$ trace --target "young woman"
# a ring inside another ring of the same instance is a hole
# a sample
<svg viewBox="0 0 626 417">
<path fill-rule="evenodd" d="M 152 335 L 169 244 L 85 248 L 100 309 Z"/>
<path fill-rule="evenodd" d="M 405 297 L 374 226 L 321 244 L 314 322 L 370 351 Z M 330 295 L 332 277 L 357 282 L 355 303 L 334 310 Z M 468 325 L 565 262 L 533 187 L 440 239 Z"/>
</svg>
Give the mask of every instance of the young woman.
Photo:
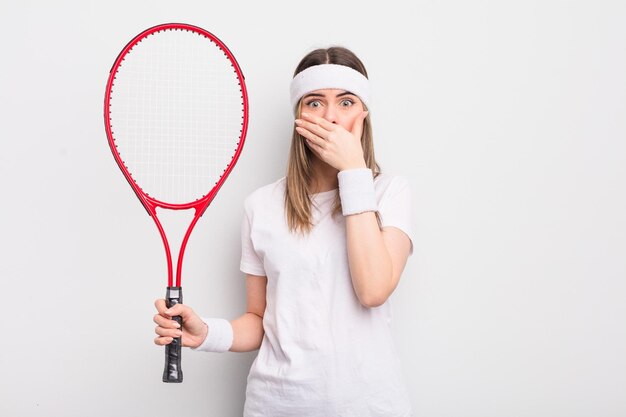
<svg viewBox="0 0 626 417">
<path fill-rule="evenodd" d="M 343 47 L 313 50 L 303 58 L 296 69 L 290 88 L 291 103 L 296 118 L 286 176 L 255 190 L 245 200 L 242 227 L 242 252 L 240 270 L 246 274 L 247 312 L 237 319 L 201 318 L 188 306 L 180 304 L 168 310 L 163 300 L 156 300 L 157 345 L 169 344 L 174 336 L 182 336 L 183 346 L 214 352 L 259 350 L 248 377 L 244 416 L 298 417 L 367 416 L 403 417 L 411 415 L 410 403 L 390 329 L 391 313 L 388 300 L 398 283 L 408 257 L 412 254 L 411 195 L 408 182 L 404 177 L 383 175 L 374 157 L 373 139 L 368 107 L 371 103 L 369 81 L 363 64 L 355 54 Z M 183 316 L 182 329 L 170 318 L 176 315 Z"/>
</svg>

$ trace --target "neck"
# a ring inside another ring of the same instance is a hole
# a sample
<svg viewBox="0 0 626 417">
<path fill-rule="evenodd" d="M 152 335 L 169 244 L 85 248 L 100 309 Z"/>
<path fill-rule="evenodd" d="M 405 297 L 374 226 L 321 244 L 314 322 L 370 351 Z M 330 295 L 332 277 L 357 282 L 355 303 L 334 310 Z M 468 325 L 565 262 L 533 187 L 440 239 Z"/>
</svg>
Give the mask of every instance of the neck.
<svg viewBox="0 0 626 417">
<path fill-rule="evenodd" d="M 318 193 L 332 190 L 338 188 L 338 180 L 337 175 L 339 171 L 335 168 L 322 161 L 317 158 L 312 158 L 313 174 L 313 183 L 312 185 L 313 193 Z"/>
</svg>

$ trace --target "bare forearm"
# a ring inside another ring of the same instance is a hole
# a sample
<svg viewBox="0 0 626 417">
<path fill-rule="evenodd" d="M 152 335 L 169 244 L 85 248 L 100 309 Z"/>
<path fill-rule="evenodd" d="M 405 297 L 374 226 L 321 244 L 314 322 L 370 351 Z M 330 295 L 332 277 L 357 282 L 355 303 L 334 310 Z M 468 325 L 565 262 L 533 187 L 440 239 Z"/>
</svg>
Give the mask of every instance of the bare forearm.
<svg viewBox="0 0 626 417">
<path fill-rule="evenodd" d="M 350 271 L 354 288 L 358 298 L 364 306 L 373 307 L 380 305 L 386 301 L 392 291 L 392 265 L 391 258 L 384 243 L 374 212 L 369 211 L 363 213 L 346 216 L 348 254 Z"/>
<path fill-rule="evenodd" d="M 247 352 L 259 349 L 264 335 L 263 323 L 263 319 L 256 314 L 248 312 L 238 318 L 231 321 L 231 324 L 233 328 L 233 342 L 230 351 L 233 352 Z"/>
</svg>

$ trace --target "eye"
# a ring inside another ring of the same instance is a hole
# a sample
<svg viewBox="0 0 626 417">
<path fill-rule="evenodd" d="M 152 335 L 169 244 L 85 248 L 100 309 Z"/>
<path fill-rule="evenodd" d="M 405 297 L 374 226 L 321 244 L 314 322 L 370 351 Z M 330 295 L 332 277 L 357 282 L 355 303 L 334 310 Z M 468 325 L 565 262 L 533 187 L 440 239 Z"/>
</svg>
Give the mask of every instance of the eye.
<svg viewBox="0 0 626 417">
<path fill-rule="evenodd" d="M 312 101 L 305 102 L 305 105 L 309 107 L 316 108 L 320 107 L 321 105 L 320 101 L 318 100 L 310 100 Z"/>
<path fill-rule="evenodd" d="M 345 99 L 341 101 L 340 105 L 344 107 L 348 107 L 353 105 L 354 103 L 355 102 L 351 99 Z"/>
</svg>

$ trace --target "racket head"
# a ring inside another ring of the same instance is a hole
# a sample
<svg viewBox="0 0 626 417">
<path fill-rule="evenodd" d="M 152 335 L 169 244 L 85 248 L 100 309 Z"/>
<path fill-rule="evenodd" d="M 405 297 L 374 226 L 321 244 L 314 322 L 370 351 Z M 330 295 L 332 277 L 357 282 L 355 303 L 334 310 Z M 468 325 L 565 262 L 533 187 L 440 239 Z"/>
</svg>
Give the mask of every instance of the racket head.
<svg viewBox="0 0 626 417">
<path fill-rule="evenodd" d="M 106 88 L 104 108 L 105 128 L 111 150 L 119 167 L 144 206 L 152 216 L 156 207 L 175 209 L 195 208 L 203 212 L 210 203 L 238 160 L 245 141 L 248 123 L 248 97 L 243 74 L 234 56 L 225 44 L 213 34 L 199 27 L 182 23 L 168 23 L 152 27 L 138 34 L 122 49 L 111 68 Z"/>
</svg>

